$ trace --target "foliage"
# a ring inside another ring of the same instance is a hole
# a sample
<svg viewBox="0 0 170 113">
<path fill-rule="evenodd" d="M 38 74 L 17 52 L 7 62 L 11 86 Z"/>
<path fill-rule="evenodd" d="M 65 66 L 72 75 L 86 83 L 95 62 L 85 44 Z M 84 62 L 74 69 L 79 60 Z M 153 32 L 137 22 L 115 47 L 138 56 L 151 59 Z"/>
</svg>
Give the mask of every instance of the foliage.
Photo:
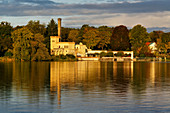
<svg viewBox="0 0 170 113">
<path fill-rule="evenodd" d="M 12 42 L 13 44 L 11 37 L 11 33 L 13 30 L 11 25 L 9 24 L 11 23 L 5 22 L 1 22 L 0 25 L 0 56 L 4 56 L 5 52 L 9 49 L 12 49 Z"/>
<path fill-rule="evenodd" d="M 109 28 L 105 26 L 101 26 L 100 28 L 99 26 L 98 32 L 99 30 L 98 35 L 100 40 L 98 44 L 98 48 L 102 48 L 102 51 L 104 47 L 108 47 L 108 44 L 110 44 L 110 38 L 112 34 L 111 33 L 109 30 Z"/>
<path fill-rule="evenodd" d="M 161 38 L 161 36 L 163 33 L 163 31 L 154 31 L 150 33 L 149 34 L 149 35 L 151 42 L 157 42 L 157 39 Z"/>
<path fill-rule="evenodd" d="M 50 56 L 47 47 L 46 49 L 46 45 L 43 43 L 44 39 L 43 35 L 39 34 L 35 34 L 35 35 L 32 41 L 31 42 L 31 46 L 32 50 L 31 48 L 32 51 L 31 56 L 31 60 L 36 60 L 40 61 L 45 60 L 49 60 L 50 58 Z"/>
<path fill-rule="evenodd" d="M 46 31 L 45 26 L 46 25 L 40 24 L 40 21 L 31 21 L 33 20 L 29 21 L 27 25 L 25 26 L 34 34 L 40 33 L 40 34 L 44 35 Z"/>
<path fill-rule="evenodd" d="M 117 52 L 116 56 L 118 56 L 123 57 L 124 55 L 125 54 L 121 51 Z"/>
<path fill-rule="evenodd" d="M 58 27 L 56 26 L 58 26 L 56 22 L 52 19 L 50 22 L 51 23 L 48 23 L 46 30 L 44 44 L 45 42 L 47 49 L 48 47 L 48 51 L 50 51 L 50 36 L 57 36 L 58 34 Z"/>
<path fill-rule="evenodd" d="M 14 44 L 13 42 L 13 54 L 15 59 L 20 60 L 30 60 L 31 56 L 30 58 L 30 50 L 31 46 L 30 42 L 33 37 L 33 35 L 29 29 L 25 27 L 24 28 L 18 29 L 13 32 L 12 31 L 12 36 L 11 36 L 13 40 Z"/>
<path fill-rule="evenodd" d="M 83 36 L 84 40 L 83 38 L 83 43 L 86 44 L 86 45 L 89 49 L 92 48 L 98 44 L 100 40 L 98 36 L 98 30 L 97 30 L 93 28 L 92 29 L 88 29 L 88 30 Z"/>
<path fill-rule="evenodd" d="M 68 36 L 70 32 L 73 28 L 66 28 L 62 27 L 61 30 L 61 38 L 62 36 L 61 41 L 66 42 L 68 42 Z"/>
<path fill-rule="evenodd" d="M 77 60 L 74 55 L 70 54 L 65 55 L 53 56 L 52 60 L 53 58 L 53 61 L 77 61 Z"/>
<path fill-rule="evenodd" d="M 112 50 L 120 51 L 123 50 L 128 50 L 126 49 L 130 48 L 129 37 L 129 32 L 126 26 L 121 25 L 116 27 L 115 28 L 113 31 L 111 39 L 111 44 Z"/>
<path fill-rule="evenodd" d="M 137 25 L 133 27 L 129 34 L 130 38 L 130 42 L 132 46 L 132 50 L 137 53 L 140 53 L 141 49 L 143 48 L 146 43 L 146 42 L 150 41 L 148 35 L 146 28 L 144 28 L 144 27 L 140 25 Z"/>
<path fill-rule="evenodd" d="M 106 57 L 113 57 L 113 55 L 114 57 L 113 52 L 108 52 L 106 55 Z"/>
<path fill-rule="evenodd" d="M 13 54 L 12 50 L 9 49 L 9 50 L 5 52 L 5 56 L 10 57 L 8 58 L 12 58 Z"/>
<path fill-rule="evenodd" d="M 106 56 L 108 54 L 105 52 L 101 52 L 100 55 L 101 58 Z"/>
<path fill-rule="evenodd" d="M 78 37 L 79 35 L 79 30 L 75 29 L 73 31 L 72 29 L 69 33 L 68 38 L 69 43 L 71 41 L 72 42 L 79 43 L 80 42 L 80 38 Z"/>
</svg>

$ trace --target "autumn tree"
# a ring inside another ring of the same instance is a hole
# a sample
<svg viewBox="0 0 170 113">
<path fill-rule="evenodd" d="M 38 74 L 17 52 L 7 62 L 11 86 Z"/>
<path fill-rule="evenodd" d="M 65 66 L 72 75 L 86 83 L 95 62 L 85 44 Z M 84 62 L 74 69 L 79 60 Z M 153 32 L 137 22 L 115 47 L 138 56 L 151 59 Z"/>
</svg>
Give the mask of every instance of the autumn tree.
<svg viewBox="0 0 170 113">
<path fill-rule="evenodd" d="M 119 51 L 126 50 L 130 49 L 129 36 L 129 32 L 126 26 L 121 25 L 116 27 L 115 26 L 115 30 L 114 28 L 112 35 L 111 40 L 110 44 L 111 42 L 111 46 L 112 50 L 113 50 Z"/>
<path fill-rule="evenodd" d="M 73 29 L 75 30 L 71 30 L 69 33 L 68 37 L 68 41 L 79 43 L 80 39 L 79 36 L 79 30 L 77 29 Z"/>
<path fill-rule="evenodd" d="M 31 42 L 31 60 L 39 60 L 37 61 L 45 60 L 49 60 L 50 58 L 50 56 L 47 47 L 46 49 L 46 45 L 43 43 L 45 38 L 44 37 L 44 36 L 39 33 L 37 34 L 35 34 L 32 41 Z"/>
<path fill-rule="evenodd" d="M 70 31 L 74 28 L 66 28 L 62 27 L 61 30 L 61 41 L 66 42 L 68 42 L 68 38 Z"/>
<path fill-rule="evenodd" d="M 84 40 L 83 38 L 83 43 L 86 44 L 89 49 L 92 48 L 98 44 L 100 40 L 98 34 L 99 31 L 94 28 L 91 28 L 90 30 L 89 28 L 83 36 Z"/>
<path fill-rule="evenodd" d="M 144 46 L 145 46 L 146 42 L 150 41 L 148 35 L 146 28 L 140 25 L 135 25 L 137 26 L 134 26 L 131 30 L 129 34 L 130 38 L 130 42 L 132 46 L 132 50 L 134 51 L 135 55 L 139 54 Z"/>
<path fill-rule="evenodd" d="M 112 34 L 111 33 L 111 32 L 107 26 L 100 26 L 98 29 L 99 33 L 98 31 L 98 37 L 100 40 L 98 44 L 98 48 L 102 48 L 103 51 L 103 48 L 108 46 L 109 43 L 110 45 L 110 38 Z"/>
<path fill-rule="evenodd" d="M 45 25 L 41 24 L 40 25 L 40 21 L 31 21 L 33 20 L 29 21 L 27 25 L 25 26 L 34 34 L 40 33 L 40 34 L 44 35 L 46 31 Z"/>
<path fill-rule="evenodd" d="M 30 42 L 33 37 L 33 33 L 31 33 L 31 32 L 28 28 L 24 27 L 25 28 L 18 29 L 12 32 L 12 36 L 11 36 L 14 43 L 13 44 L 13 54 L 15 59 L 20 60 L 30 60 L 31 58 L 30 54 L 31 50 L 31 46 Z"/>
<path fill-rule="evenodd" d="M 5 52 L 9 49 L 12 49 L 12 44 L 11 33 L 13 30 L 12 25 L 11 27 L 10 23 L 6 22 L 1 22 L 0 25 L 0 56 L 4 56 Z"/>
<path fill-rule="evenodd" d="M 44 44 L 45 42 L 47 49 L 48 47 L 48 51 L 50 51 L 50 36 L 57 36 L 58 34 L 58 26 L 56 22 L 52 19 L 48 24 L 46 30 Z"/>
<path fill-rule="evenodd" d="M 150 33 L 149 32 L 149 36 L 152 42 L 157 42 L 157 39 L 161 38 L 161 37 L 164 32 L 162 31 L 154 31 Z"/>
</svg>

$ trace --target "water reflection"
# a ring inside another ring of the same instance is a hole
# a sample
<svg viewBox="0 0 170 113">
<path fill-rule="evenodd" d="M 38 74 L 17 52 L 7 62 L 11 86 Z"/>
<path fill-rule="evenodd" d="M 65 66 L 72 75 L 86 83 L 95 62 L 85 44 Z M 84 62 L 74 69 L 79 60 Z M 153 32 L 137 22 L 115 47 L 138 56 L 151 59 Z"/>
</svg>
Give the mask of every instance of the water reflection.
<svg viewBox="0 0 170 113">
<path fill-rule="evenodd" d="M 64 92 L 64 90 L 68 92 L 68 91 L 79 90 L 84 95 L 86 95 L 90 93 L 99 92 L 104 94 L 108 92 L 111 93 L 117 94 L 119 96 L 123 95 L 125 96 L 128 90 L 129 84 L 133 79 L 132 80 L 133 74 L 133 62 L 126 62 L 122 63 L 112 62 L 51 62 L 50 65 L 50 88 L 51 94 L 57 94 L 58 102 L 58 104 L 61 104 L 61 88 Z M 112 91 L 110 90 L 113 89 Z"/>
<path fill-rule="evenodd" d="M 170 93 L 169 85 L 170 87 L 170 73 L 167 71 L 170 70 L 170 63 L 156 62 L 106 62 L 84 61 L 80 62 L 24 62 L 4 63 L 0 63 L 0 105 L 0 109 L 5 108 L 15 112 L 22 112 L 26 111 L 37 112 L 56 112 L 59 110 L 66 112 L 65 110 L 72 109 L 78 109 L 93 110 L 94 106 L 97 110 L 101 111 L 110 106 L 110 110 L 120 110 L 123 108 L 131 112 L 135 112 L 132 110 L 140 109 L 147 106 L 151 107 L 147 109 L 152 109 L 160 104 L 162 106 L 170 106 L 167 102 L 167 98 Z M 83 108 L 82 106 L 86 106 L 88 108 Z M 156 98 L 159 96 L 161 98 Z M 158 101 L 161 103 L 156 103 Z"/>
</svg>

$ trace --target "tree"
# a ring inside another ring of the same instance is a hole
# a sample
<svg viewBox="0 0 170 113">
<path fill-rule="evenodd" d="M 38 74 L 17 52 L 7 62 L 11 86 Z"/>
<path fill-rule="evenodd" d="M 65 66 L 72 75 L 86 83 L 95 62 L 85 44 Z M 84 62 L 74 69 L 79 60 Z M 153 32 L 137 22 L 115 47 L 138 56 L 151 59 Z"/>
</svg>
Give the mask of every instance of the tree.
<svg viewBox="0 0 170 113">
<path fill-rule="evenodd" d="M 43 35 L 42 35 L 38 33 L 39 34 L 35 34 L 33 40 L 31 42 L 31 46 L 32 50 L 31 55 L 31 60 L 39 60 L 37 61 L 45 60 L 49 60 L 50 58 L 50 56 L 47 48 L 45 47 L 47 46 L 43 43 L 44 39 Z"/>
<path fill-rule="evenodd" d="M 106 26 L 102 26 L 98 28 L 98 32 L 99 30 L 98 35 L 100 40 L 98 44 L 98 46 L 100 49 L 101 47 L 103 51 L 103 48 L 108 46 L 109 43 L 110 45 L 110 38 L 112 34 L 111 33 L 109 30 L 110 29 Z"/>
<path fill-rule="evenodd" d="M 58 26 L 56 22 L 52 19 L 48 25 L 47 26 L 46 30 L 44 44 L 45 42 L 47 49 L 48 47 L 48 51 L 50 51 L 50 36 L 57 36 L 58 34 L 58 27 L 56 26 Z"/>
<path fill-rule="evenodd" d="M 61 41 L 66 42 L 68 42 L 68 36 L 70 32 L 73 28 L 66 28 L 62 27 L 61 30 Z"/>
<path fill-rule="evenodd" d="M 68 41 L 79 43 L 79 39 L 80 40 L 78 36 L 79 36 L 79 30 L 75 29 L 73 31 L 72 29 L 69 33 L 68 37 Z"/>
<path fill-rule="evenodd" d="M 29 29 L 25 27 L 24 28 L 18 29 L 12 32 L 12 36 L 11 36 L 14 43 L 13 44 L 13 54 L 15 59 L 20 60 L 30 60 L 31 58 L 30 54 L 31 52 L 31 46 L 30 42 L 33 37 L 33 35 Z"/>
<path fill-rule="evenodd" d="M 11 33 L 13 30 L 11 25 L 9 24 L 11 23 L 5 22 L 1 22 L 0 25 L 0 56 L 4 56 L 5 52 L 9 50 L 7 49 L 12 49 L 12 44 Z"/>
<path fill-rule="evenodd" d="M 97 30 L 93 28 L 89 29 L 83 36 L 84 40 L 83 38 L 83 43 L 85 43 L 89 49 L 92 48 L 98 44 L 100 40 L 98 36 L 98 30 Z"/>
<path fill-rule="evenodd" d="M 121 51 L 126 50 L 130 48 L 129 37 L 129 32 L 126 26 L 121 25 L 116 27 L 115 28 L 113 31 L 111 39 L 111 46 L 112 50 L 114 50 Z"/>
<path fill-rule="evenodd" d="M 161 35 L 165 32 L 161 31 L 154 31 L 150 33 L 149 32 L 149 36 L 152 42 L 157 42 L 157 39 L 161 38 Z"/>
<path fill-rule="evenodd" d="M 139 54 L 143 46 L 144 47 L 146 43 L 146 42 L 150 41 L 148 35 L 146 28 L 140 25 L 135 25 L 137 26 L 134 26 L 131 30 L 129 34 L 130 40 L 131 46 L 132 44 L 132 49 L 136 55 Z"/>
<path fill-rule="evenodd" d="M 46 32 L 46 36 L 50 37 L 51 36 L 57 36 L 58 34 L 58 26 L 56 22 L 52 19 L 48 25 L 47 24 Z"/>
<path fill-rule="evenodd" d="M 40 34 L 44 35 L 46 31 L 45 25 L 41 24 L 40 25 L 40 21 L 31 21 L 33 20 L 29 21 L 27 25 L 25 26 L 34 34 L 40 33 Z"/>
</svg>

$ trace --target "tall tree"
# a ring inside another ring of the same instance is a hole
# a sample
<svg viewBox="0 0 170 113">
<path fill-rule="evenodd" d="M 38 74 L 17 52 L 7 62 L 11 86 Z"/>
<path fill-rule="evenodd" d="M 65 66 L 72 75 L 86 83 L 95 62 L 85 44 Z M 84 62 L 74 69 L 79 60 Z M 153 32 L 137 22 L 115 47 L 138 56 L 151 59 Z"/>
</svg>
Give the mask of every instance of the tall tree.
<svg viewBox="0 0 170 113">
<path fill-rule="evenodd" d="M 57 36 L 58 34 L 58 26 L 56 22 L 55 22 L 52 18 L 50 22 L 47 26 L 46 31 L 46 36 Z"/>
<path fill-rule="evenodd" d="M 10 23 L 6 22 L 1 22 L 0 25 L 0 56 L 4 56 L 5 52 L 9 49 L 12 49 L 12 44 L 11 33 L 13 30 L 12 25 L 11 27 Z"/>
<path fill-rule="evenodd" d="M 40 24 L 40 21 L 31 21 L 33 20 L 29 21 L 27 25 L 25 26 L 34 34 L 40 33 L 40 34 L 44 35 L 46 31 L 45 25 L 44 24 Z"/>
<path fill-rule="evenodd" d="M 68 36 L 70 32 L 73 28 L 66 28 L 62 27 L 61 30 L 61 41 L 66 42 L 68 42 Z"/>
<path fill-rule="evenodd" d="M 92 29 L 88 29 L 88 30 L 83 36 L 84 40 L 83 38 L 83 43 L 86 44 L 89 49 L 91 48 L 94 49 L 92 48 L 98 44 L 100 40 L 98 36 L 98 30 L 94 29 L 96 28 L 90 28 Z"/>
<path fill-rule="evenodd" d="M 30 54 L 31 52 L 31 46 L 30 42 L 33 37 L 33 35 L 29 29 L 25 27 L 24 28 L 18 29 L 12 32 L 12 36 L 11 36 L 13 40 L 14 44 L 13 42 L 13 54 L 15 59 L 20 60 L 30 60 L 31 58 Z"/>
<path fill-rule="evenodd" d="M 46 49 L 46 45 L 42 42 L 44 42 L 44 36 L 38 33 L 39 34 L 35 34 L 33 40 L 31 42 L 31 50 L 32 48 L 31 56 L 31 60 L 39 60 L 37 61 L 44 60 L 49 60 L 50 58 L 50 56 L 47 47 Z"/>
<path fill-rule="evenodd" d="M 157 39 L 161 38 L 161 37 L 164 32 L 162 31 L 154 31 L 150 33 L 149 32 L 149 36 L 152 42 L 157 42 Z"/>
<path fill-rule="evenodd" d="M 111 39 L 111 46 L 112 50 L 120 51 L 125 50 L 126 50 L 130 49 L 129 36 L 129 32 L 126 26 L 121 25 L 116 27 L 115 28 L 113 31 Z"/>
<path fill-rule="evenodd" d="M 80 39 L 78 36 L 79 36 L 79 30 L 77 29 L 73 29 L 75 30 L 71 30 L 69 33 L 68 37 L 68 41 L 79 43 Z"/>
<path fill-rule="evenodd" d="M 103 51 L 104 47 L 108 47 L 108 44 L 110 44 L 110 39 L 112 34 L 111 33 L 110 29 L 106 26 L 100 26 L 98 29 L 99 33 L 98 31 L 98 35 L 100 40 L 98 44 L 98 48 L 102 48 Z"/>
<path fill-rule="evenodd" d="M 148 35 L 146 28 L 140 25 L 135 25 L 137 26 L 134 26 L 131 30 L 129 34 L 130 38 L 130 42 L 132 46 L 132 50 L 134 51 L 135 55 L 139 54 L 143 47 L 145 46 L 146 42 L 150 41 Z"/>
<path fill-rule="evenodd" d="M 57 36 L 58 34 L 58 26 L 56 22 L 52 19 L 48 24 L 46 30 L 45 37 L 45 39 L 44 44 L 45 42 L 47 49 L 48 47 L 48 51 L 50 51 L 50 36 Z"/>
</svg>

